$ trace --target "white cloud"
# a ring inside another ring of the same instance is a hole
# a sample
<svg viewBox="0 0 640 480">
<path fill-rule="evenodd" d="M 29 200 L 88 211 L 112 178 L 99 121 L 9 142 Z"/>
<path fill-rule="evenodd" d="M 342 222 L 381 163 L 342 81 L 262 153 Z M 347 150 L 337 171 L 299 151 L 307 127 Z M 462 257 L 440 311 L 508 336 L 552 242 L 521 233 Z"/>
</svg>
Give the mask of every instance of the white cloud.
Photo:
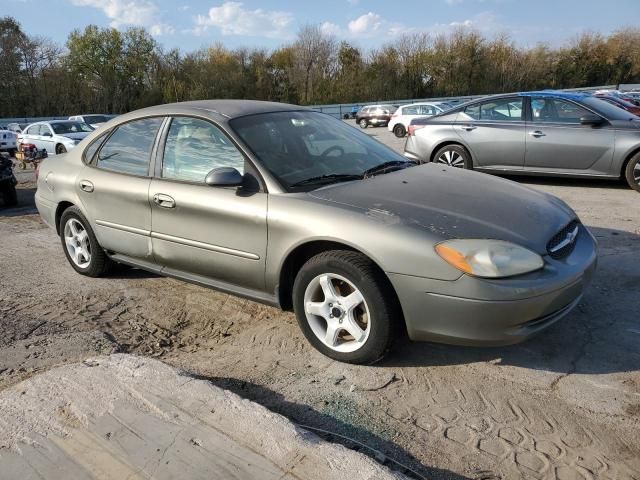
<svg viewBox="0 0 640 480">
<path fill-rule="evenodd" d="M 161 22 L 159 9 L 153 1 L 149 0 L 70 0 L 74 5 L 84 7 L 91 7 L 99 9 L 111 20 L 110 26 L 114 28 L 119 28 L 122 26 L 140 26 L 148 28 L 152 35 L 172 34 L 176 30 L 171 26 Z"/>
<path fill-rule="evenodd" d="M 464 0 L 445 0 L 445 2 L 449 5 L 455 5 L 463 3 Z"/>
<path fill-rule="evenodd" d="M 320 29 L 323 34 L 330 36 L 338 36 L 342 35 L 342 30 L 337 24 L 329 22 L 325 22 L 320 25 Z"/>
<path fill-rule="evenodd" d="M 195 19 L 195 27 L 192 31 L 197 34 L 201 34 L 211 27 L 219 28 L 223 35 L 239 35 L 274 38 L 283 38 L 291 35 L 290 27 L 294 19 L 293 14 L 289 12 L 277 11 L 270 11 L 261 9 L 251 10 L 243 8 L 243 3 L 231 1 L 210 9 L 207 15 L 198 15 Z"/>
<path fill-rule="evenodd" d="M 367 14 L 362 15 L 348 23 L 348 29 L 351 34 L 356 35 L 371 35 L 377 33 L 382 29 L 384 22 L 380 15 L 369 11 Z"/>
<path fill-rule="evenodd" d="M 347 1 L 350 5 L 354 6 L 358 5 L 360 0 L 347 0 Z"/>
</svg>

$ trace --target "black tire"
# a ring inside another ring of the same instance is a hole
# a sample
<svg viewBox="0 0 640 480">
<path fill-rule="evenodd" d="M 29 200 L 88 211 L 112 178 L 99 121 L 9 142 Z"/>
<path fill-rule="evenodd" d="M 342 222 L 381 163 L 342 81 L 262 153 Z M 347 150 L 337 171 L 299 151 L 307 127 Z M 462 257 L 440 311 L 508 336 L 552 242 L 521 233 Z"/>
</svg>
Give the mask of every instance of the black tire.
<svg viewBox="0 0 640 480">
<path fill-rule="evenodd" d="M 61 243 L 64 252 L 70 265 L 80 274 L 91 277 L 99 277 L 104 275 L 110 271 L 113 263 L 99 244 L 89 223 L 80 210 L 77 207 L 73 206 L 68 208 L 62 213 L 59 226 Z M 80 222 L 83 227 L 87 231 L 90 248 L 91 258 L 88 266 L 83 268 L 75 264 L 68 251 L 65 241 L 64 231 L 66 223 L 71 217 Z"/>
<path fill-rule="evenodd" d="M 9 154 L 11 158 L 15 158 L 17 151 L 17 149 L 11 149 L 9 152 Z"/>
<path fill-rule="evenodd" d="M 3 202 L 6 207 L 13 207 L 18 204 L 17 197 L 17 192 L 15 187 L 12 183 L 8 181 L 4 181 L 0 186 Z"/>
<path fill-rule="evenodd" d="M 358 121 L 358 125 L 363 129 L 367 128 L 368 124 L 368 122 L 367 120 L 363 118 Z"/>
<path fill-rule="evenodd" d="M 631 188 L 639 192 L 640 192 L 640 152 L 637 152 L 629 161 L 625 169 L 624 176 L 627 183 Z"/>
<path fill-rule="evenodd" d="M 348 120 L 349 119 L 349 115 L 347 114 L 343 114 L 343 118 L 344 120 Z"/>
<path fill-rule="evenodd" d="M 399 123 L 394 126 L 393 131 L 394 135 L 399 138 L 403 138 L 406 134 L 406 130 L 403 124 Z"/>
<path fill-rule="evenodd" d="M 320 253 L 308 260 L 297 274 L 293 287 L 293 305 L 299 325 L 303 333 L 312 346 L 328 357 L 343 362 L 357 364 L 371 364 L 380 361 L 391 345 L 402 319 L 396 298 L 389 293 L 392 289 L 390 283 L 373 263 L 364 254 L 346 250 L 333 250 Z M 369 335 L 362 346 L 353 352 L 338 352 L 325 345 L 314 333 L 307 319 L 304 306 L 304 297 L 307 287 L 313 279 L 325 273 L 336 274 L 347 279 L 361 291 L 369 310 L 371 329 Z"/>
<path fill-rule="evenodd" d="M 438 160 L 444 155 L 446 157 L 447 152 L 451 153 L 451 158 L 454 159 L 451 166 L 458 168 L 473 169 L 473 165 L 471 157 L 469 153 L 462 145 L 456 144 L 449 144 L 439 149 L 435 154 L 432 161 L 435 163 L 439 163 L 446 164 Z"/>
<path fill-rule="evenodd" d="M 63 154 L 67 152 L 67 150 L 65 146 L 61 144 L 59 144 L 55 146 L 55 151 L 57 155 Z"/>
</svg>

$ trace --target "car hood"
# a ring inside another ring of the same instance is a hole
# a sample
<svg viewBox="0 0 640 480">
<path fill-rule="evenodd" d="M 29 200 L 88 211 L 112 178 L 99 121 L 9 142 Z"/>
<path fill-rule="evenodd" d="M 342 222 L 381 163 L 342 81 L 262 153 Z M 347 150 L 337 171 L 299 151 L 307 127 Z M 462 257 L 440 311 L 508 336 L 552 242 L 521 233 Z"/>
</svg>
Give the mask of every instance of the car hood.
<svg viewBox="0 0 640 480">
<path fill-rule="evenodd" d="M 545 255 L 547 243 L 554 235 L 576 217 L 575 213 L 562 201 L 554 196 L 525 187 L 514 182 L 485 174 L 433 164 L 426 164 L 360 181 L 335 184 L 308 193 L 315 198 L 359 208 L 374 220 L 389 224 L 409 224 L 424 228 L 442 239 L 457 238 L 491 238 L 513 242 Z"/>
<path fill-rule="evenodd" d="M 70 133 L 62 135 L 58 136 L 69 138 L 75 140 L 81 140 L 91 133 L 92 132 L 80 132 L 76 133 Z"/>
</svg>

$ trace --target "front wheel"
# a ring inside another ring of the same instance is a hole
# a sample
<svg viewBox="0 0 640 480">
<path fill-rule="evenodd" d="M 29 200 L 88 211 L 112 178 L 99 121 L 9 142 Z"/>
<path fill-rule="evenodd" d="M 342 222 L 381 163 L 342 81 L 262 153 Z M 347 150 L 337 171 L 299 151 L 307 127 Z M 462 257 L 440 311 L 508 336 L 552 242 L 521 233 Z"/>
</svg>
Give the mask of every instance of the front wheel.
<svg viewBox="0 0 640 480">
<path fill-rule="evenodd" d="M 365 119 L 361 119 L 358 123 L 360 127 L 360 128 L 364 129 L 367 128 L 368 124 L 367 120 Z"/>
<path fill-rule="evenodd" d="M 333 250 L 321 253 L 308 260 L 300 270 L 294 282 L 293 293 L 294 310 L 301 329 L 308 341 L 318 350 L 325 355 L 339 361 L 357 364 L 371 364 L 381 359 L 390 346 L 397 309 L 389 292 L 391 287 L 382 274 L 366 256 L 354 251 Z"/>
<path fill-rule="evenodd" d="M 65 146 L 61 144 L 60 144 L 56 146 L 55 150 L 57 155 L 63 154 L 67 152 L 67 150 Z"/>
<path fill-rule="evenodd" d="M 443 147 L 437 151 L 433 158 L 433 162 L 436 163 L 443 164 L 457 168 L 473 169 L 471 157 L 465 148 L 457 144 L 451 144 Z"/>
<path fill-rule="evenodd" d="M 625 171 L 625 178 L 629 186 L 636 191 L 640 192 L 640 153 L 636 153 L 630 160 L 627 165 Z"/>
<path fill-rule="evenodd" d="M 69 208 L 63 212 L 60 221 L 60 229 L 62 246 L 68 261 L 75 270 L 80 274 L 92 277 L 98 277 L 103 275 L 110 270 L 112 263 L 99 244 L 87 220 L 78 208 L 74 206 Z"/>
</svg>

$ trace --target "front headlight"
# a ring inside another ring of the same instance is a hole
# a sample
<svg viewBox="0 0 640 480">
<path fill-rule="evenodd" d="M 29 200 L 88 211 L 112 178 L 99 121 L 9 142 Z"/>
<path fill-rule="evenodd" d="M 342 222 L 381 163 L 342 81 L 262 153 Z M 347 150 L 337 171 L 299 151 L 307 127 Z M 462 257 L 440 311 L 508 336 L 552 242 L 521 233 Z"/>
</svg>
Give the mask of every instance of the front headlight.
<svg viewBox="0 0 640 480">
<path fill-rule="evenodd" d="M 474 276 L 489 278 L 500 278 L 513 276 L 538 270 L 544 266 L 544 262 L 541 256 L 525 248 L 506 241 L 486 239 L 454 239 L 437 244 L 435 250 L 441 258 L 457 269 Z"/>
</svg>

